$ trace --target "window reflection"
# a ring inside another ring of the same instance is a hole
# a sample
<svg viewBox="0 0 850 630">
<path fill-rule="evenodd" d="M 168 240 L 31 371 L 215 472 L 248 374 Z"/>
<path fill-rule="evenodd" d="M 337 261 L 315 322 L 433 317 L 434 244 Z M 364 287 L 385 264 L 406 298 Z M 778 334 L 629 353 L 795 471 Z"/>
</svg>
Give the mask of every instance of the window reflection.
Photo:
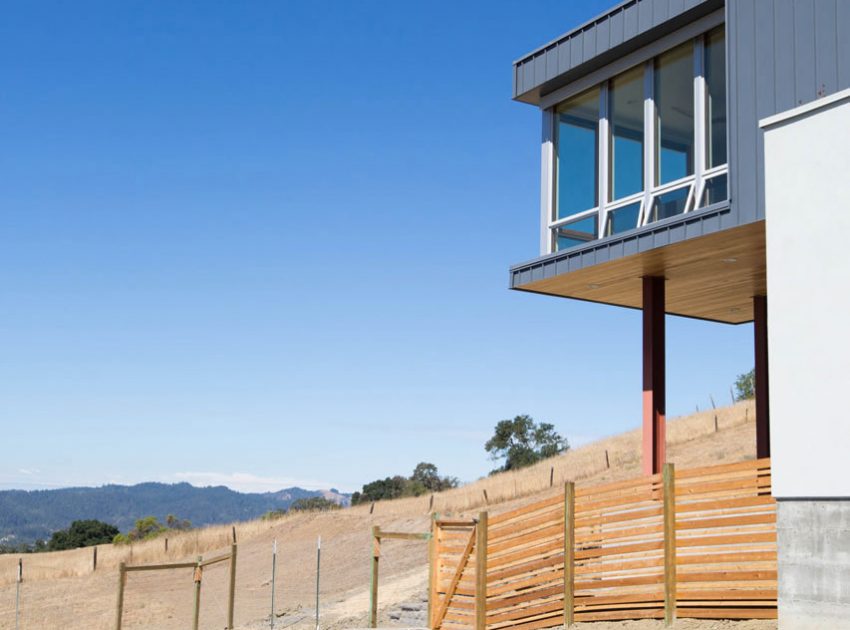
<svg viewBox="0 0 850 630">
<path fill-rule="evenodd" d="M 596 207 L 598 194 L 597 182 L 598 152 L 599 89 L 594 89 L 561 104 L 557 109 L 557 167 L 556 184 L 557 218 L 564 218 L 573 214 Z"/>
<path fill-rule="evenodd" d="M 556 229 L 557 249 L 559 250 L 571 247 L 580 244 L 586 243 L 597 238 L 597 215 L 594 214 L 561 226 Z"/>
<path fill-rule="evenodd" d="M 657 125 L 658 168 L 657 184 L 661 185 L 694 174 L 694 92 L 693 43 L 687 43 L 657 57 L 655 68 L 655 89 L 654 96 L 656 108 Z"/>
<path fill-rule="evenodd" d="M 727 175 L 723 174 L 714 177 L 706 181 L 704 189 L 703 198 L 701 202 L 701 207 L 710 205 L 724 201 L 728 198 L 727 179 Z"/>
<path fill-rule="evenodd" d="M 649 220 L 652 222 L 671 217 L 682 213 L 686 210 L 686 205 L 691 188 L 690 185 L 667 193 L 659 195 L 654 198 Z"/>
<path fill-rule="evenodd" d="M 641 206 L 641 202 L 637 202 L 612 210 L 608 211 L 605 232 L 605 236 L 610 236 L 637 227 L 638 220 Z"/>
<path fill-rule="evenodd" d="M 726 135 L 726 75 L 725 34 L 722 27 L 709 33 L 706 38 L 705 53 L 706 107 L 707 139 L 707 164 L 709 168 L 725 164 L 727 160 Z"/>
<path fill-rule="evenodd" d="M 644 100 L 642 67 L 637 67 L 611 80 L 609 86 L 609 116 L 611 136 L 610 141 L 610 200 L 616 200 L 641 191 L 643 187 Z"/>
</svg>

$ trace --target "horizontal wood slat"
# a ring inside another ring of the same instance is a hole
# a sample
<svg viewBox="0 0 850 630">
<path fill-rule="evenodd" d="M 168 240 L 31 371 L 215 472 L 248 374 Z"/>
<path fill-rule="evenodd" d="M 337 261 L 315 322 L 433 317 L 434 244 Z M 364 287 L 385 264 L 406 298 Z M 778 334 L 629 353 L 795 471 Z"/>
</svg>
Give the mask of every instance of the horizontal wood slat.
<svg viewBox="0 0 850 630">
<path fill-rule="evenodd" d="M 676 616 L 710 619 L 776 619 L 777 578 L 776 502 L 770 494 L 771 482 L 770 460 L 764 459 L 686 470 L 675 470 L 665 483 L 661 474 L 587 487 L 575 487 L 572 510 L 565 510 L 565 492 L 488 517 L 487 531 L 485 624 L 475 617 L 476 582 L 474 545 L 470 533 L 477 521 L 458 519 L 436 520 L 435 537 L 438 563 L 435 574 L 441 630 L 538 630 L 566 626 L 565 595 L 569 593 L 573 603 L 569 621 L 582 622 L 665 618 L 665 587 L 675 607 Z M 570 590 L 565 589 L 565 540 L 570 551 Z M 671 508 L 666 534 L 664 524 L 664 488 Z M 674 591 L 665 585 L 665 575 L 672 576 Z M 672 541 L 665 552 L 665 535 Z"/>
</svg>

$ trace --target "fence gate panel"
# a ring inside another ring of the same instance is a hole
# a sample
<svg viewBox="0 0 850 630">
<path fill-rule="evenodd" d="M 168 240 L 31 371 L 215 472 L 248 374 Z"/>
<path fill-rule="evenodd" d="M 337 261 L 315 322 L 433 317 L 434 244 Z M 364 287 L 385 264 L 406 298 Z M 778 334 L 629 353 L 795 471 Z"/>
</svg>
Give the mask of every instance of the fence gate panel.
<svg viewBox="0 0 850 630">
<path fill-rule="evenodd" d="M 487 560 L 487 629 L 494 630 L 510 627 L 523 628 L 538 628 L 560 626 L 563 622 L 564 581 L 564 494 L 560 495 L 507 512 L 489 517 Z"/>
<path fill-rule="evenodd" d="M 475 626 L 475 556 L 476 524 L 475 520 L 435 520 L 435 538 L 437 567 L 435 567 L 436 601 L 432 606 L 431 628 L 449 630 L 466 630 Z"/>
</svg>

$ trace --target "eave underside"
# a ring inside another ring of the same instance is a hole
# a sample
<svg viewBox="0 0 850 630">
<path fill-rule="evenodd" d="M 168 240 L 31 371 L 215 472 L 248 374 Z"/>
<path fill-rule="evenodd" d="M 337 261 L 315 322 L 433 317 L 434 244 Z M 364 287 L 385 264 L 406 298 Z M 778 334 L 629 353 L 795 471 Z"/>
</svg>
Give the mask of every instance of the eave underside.
<svg viewBox="0 0 850 630">
<path fill-rule="evenodd" d="M 518 290 L 639 309 L 642 305 L 642 278 L 646 276 L 663 276 L 666 281 L 666 313 L 732 324 L 753 321 L 753 296 L 766 294 L 765 230 L 763 220 L 738 227 L 727 229 L 569 272 L 511 287 Z"/>
</svg>

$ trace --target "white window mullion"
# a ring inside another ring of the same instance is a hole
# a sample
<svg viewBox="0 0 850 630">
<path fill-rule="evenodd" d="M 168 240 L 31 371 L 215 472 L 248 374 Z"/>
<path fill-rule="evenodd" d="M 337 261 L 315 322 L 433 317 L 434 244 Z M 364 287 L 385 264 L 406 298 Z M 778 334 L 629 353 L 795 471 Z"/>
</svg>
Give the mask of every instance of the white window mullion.
<svg viewBox="0 0 850 630">
<path fill-rule="evenodd" d="M 608 90 L 608 82 L 601 84 L 600 95 L 600 112 L 598 132 L 598 205 L 599 210 L 598 217 L 598 234 L 600 238 L 604 236 L 607 219 L 607 206 L 609 194 L 610 177 L 609 168 L 610 161 L 609 157 L 610 145 L 609 133 Z"/>
<path fill-rule="evenodd" d="M 656 137 L 655 130 L 656 122 L 654 98 L 654 62 L 650 60 L 644 64 L 644 194 L 641 212 L 638 223 L 639 226 L 645 225 L 648 221 L 652 196 L 651 192 L 655 184 L 656 174 Z"/>
<path fill-rule="evenodd" d="M 542 256 L 553 252 L 555 239 L 549 226 L 551 222 L 555 220 L 557 211 L 555 195 L 556 185 L 556 164 L 557 158 L 555 144 L 555 117 L 554 108 L 543 110 L 541 153 L 541 218 L 540 251 Z"/>
<path fill-rule="evenodd" d="M 700 193 L 702 189 L 705 169 L 707 164 L 706 143 L 706 126 L 707 122 L 706 111 L 706 87 L 704 73 L 704 38 L 700 36 L 694 40 L 694 165 L 695 183 L 694 188 L 696 193 Z M 699 205 L 700 197 L 697 195 L 691 208 L 695 208 Z"/>
</svg>

